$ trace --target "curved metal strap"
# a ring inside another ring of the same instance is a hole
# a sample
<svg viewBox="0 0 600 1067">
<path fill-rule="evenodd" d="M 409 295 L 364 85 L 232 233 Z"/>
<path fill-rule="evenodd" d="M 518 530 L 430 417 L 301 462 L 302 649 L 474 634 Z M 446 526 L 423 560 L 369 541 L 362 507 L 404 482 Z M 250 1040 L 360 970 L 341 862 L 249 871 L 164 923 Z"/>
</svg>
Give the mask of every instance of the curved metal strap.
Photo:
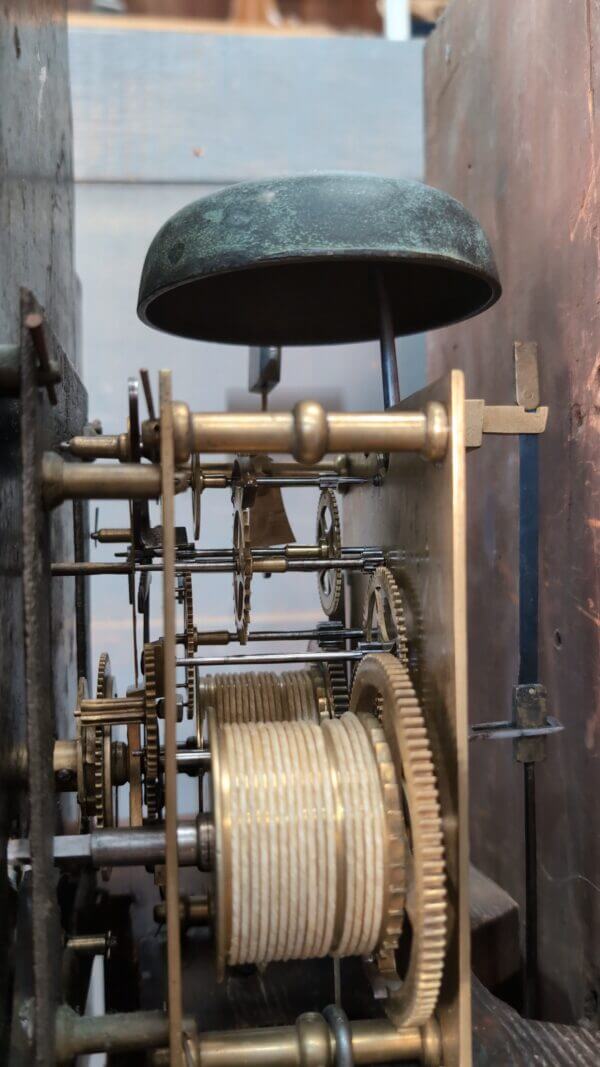
<svg viewBox="0 0 600 1067">
<path fill-rule="evenodd" d="M 352 1036 L 351 1027 L 346 1013 L 338 1005 L 332 1004 L 326 1007 L 322 1013 L 330 1028 L 335 1038 L 335 1067 L 354 1067 L 354 1060 L 352 1046 Z"/>
</svg>

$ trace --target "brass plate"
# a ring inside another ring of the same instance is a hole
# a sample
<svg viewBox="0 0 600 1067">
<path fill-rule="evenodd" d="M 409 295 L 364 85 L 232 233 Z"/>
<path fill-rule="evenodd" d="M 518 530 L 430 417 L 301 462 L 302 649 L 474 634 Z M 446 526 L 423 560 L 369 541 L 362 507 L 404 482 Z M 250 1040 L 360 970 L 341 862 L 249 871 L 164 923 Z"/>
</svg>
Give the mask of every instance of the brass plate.
<svg viewBox="0 0 600 1067">
<path fill-rule="evenodd" d="M 391 456 L 389 472 L 382 487 L 356 487 L 345 496 L 343 511 L 343 544 L 348 545 L 381 545 L 386 554 L 386 563 L 404 586 L 410 588 L 419 607 L 423 631 L 423 665 L 421 693 L 436 766 L 443 818 L 449 905 L 449 943 L 438 1012 L 442 1033 L 444 1067 L 471 1067 L 471 1000 L 468 878 L 469 856 L 468 823 L 468 786 L 466 572 L 465 425 L 464 377 L 461 371 L 455 371 L 399 404 L 400 409 L 423 410 L 428 401 L 437 400 L 447 407 L 450 430 L 449 449 L 443 461 L 434 464 L 410 453 Z M 348 581 L 350 626 L 361 626 L 368 578 L 353 574 Z"/>
</svg>

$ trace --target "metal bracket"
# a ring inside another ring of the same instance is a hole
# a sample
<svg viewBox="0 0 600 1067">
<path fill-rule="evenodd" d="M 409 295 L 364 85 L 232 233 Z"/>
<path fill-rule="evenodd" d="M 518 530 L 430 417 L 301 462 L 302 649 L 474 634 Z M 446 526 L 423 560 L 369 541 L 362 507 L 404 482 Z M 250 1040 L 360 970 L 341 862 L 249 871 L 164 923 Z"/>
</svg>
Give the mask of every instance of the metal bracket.
<svg viewBox="0 0 600 1067">
<path fill-rule="evenodd" d="M 52 332 L 45 322 L 43 312 L 29 293 L 30 309 L 26 311 L 22 322 L 25 328 L 24 337 L 31 343 L 36 359 L 36 371 L 37 385 L 46 388 L 50 403 L 55 407 L 58 401 L 55 387 L 62 379 L 60 358 L 56 358 L 56 354 L 60 355 L 60 349 Z M 0 395 L 17 397 L 20 391 L 21 371 L 21 352 L 19 344 L 0 344 Z"/>
<path fill-rule="evenodd" d="M 266 395 L 279 383 L 281 371 L 281 348 L 277 346 L 251 346 L 249 350 L 249 391 Z"/>
<path fill-rule="evenodd" d="M 513 690 L 513 721 L 496 721 L 472 725 L 469 732 L 469 740 L 510 740 L 514 741 L 515 758 L 518 762 L 529 763 L 539 762 L 545 759 L 546 753 L 545 739 L 549 736 L 563 731 L 564 727 L 558 720 L 546 714 L 546 688 L 539 684 L 516 685 Z"/>
<path fill-rule="evenodd" d="M 466 447 L 470 449 L 480 447 L 483 440 L 483 434 L 509 435 L 540 434 L 545 431 L 548 417 L 548 408 L 540 405 L 538 358 L 538 347 L 536 342 L 522 342 L 516 341 L 513 347 L 516 405 L 487 405 L 483 399 L 470 399 L 465 401 L 466 411 L 465 439 Z"/>
</svg>

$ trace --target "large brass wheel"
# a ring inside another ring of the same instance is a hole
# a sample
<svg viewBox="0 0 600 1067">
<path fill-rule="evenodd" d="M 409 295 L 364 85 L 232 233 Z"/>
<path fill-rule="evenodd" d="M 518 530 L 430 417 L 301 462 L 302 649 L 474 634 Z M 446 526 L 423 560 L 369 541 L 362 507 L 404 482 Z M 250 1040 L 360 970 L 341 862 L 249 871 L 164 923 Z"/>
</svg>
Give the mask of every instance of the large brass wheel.
<svg viewBox="0 0 600 1067">
<path fill-rule="evenodd" d="M 376 712 L 379 716 L 385 737 L 390 747 L 402 791 L 408 846 L 407 894 L 403 933 L 399 949 L 393 961 L 388 957 L 381 960 L 384 976 L 393 962 L 400 984 L 395 991 L 392 986 L 386 1004 L 387 1013 L 397 1026 L 422 1026 L 430 1018 L 437 1004 L 443 973 L 446 945 L 447 911 L 445 865 L 441 815 L 436 777 L 425 719 L 407 671 L 392 654 L 376 654 L 365 657 L 355 675 L 350 709 L 359 715 Z"/>
</svg>

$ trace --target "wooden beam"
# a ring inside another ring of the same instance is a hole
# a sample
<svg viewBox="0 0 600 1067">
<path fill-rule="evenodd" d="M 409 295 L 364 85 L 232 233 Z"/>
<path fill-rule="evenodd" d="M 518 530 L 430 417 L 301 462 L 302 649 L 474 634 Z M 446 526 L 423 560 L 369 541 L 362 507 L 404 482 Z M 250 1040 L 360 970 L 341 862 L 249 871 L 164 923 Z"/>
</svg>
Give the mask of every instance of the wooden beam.
<svg viewBox="0 0 600 1067">
<path fill-rule="evenodd" d="M 335 36 L 335 30 L 322 24 L 295 24 L 285 21 L 278 25 L 237 22 L 231 20 L 168 18 L 157 16 L 116 16 L 79 12 L 71 12 L 68 17 L 69 27 L 78 28 L 119 31 L 142 31 L 164 33 L 197 34 L 211 34 L 223 36 L 241 35 L 252 36 L 273 36 L 299 38 Z"/>
<path fill-rule="evenodd" d="M 430 22 L 436 22 L 445 11 L 449 4 L 450 0 L 411 0 L 411 14 L 414 16 Z"/>
<path fill-rule="evenodd" d="M 281 17 L 275 0 L 231 0 L 229 11 L 229 19 L 241 23 L 274 25 Z"/>
</svg>

